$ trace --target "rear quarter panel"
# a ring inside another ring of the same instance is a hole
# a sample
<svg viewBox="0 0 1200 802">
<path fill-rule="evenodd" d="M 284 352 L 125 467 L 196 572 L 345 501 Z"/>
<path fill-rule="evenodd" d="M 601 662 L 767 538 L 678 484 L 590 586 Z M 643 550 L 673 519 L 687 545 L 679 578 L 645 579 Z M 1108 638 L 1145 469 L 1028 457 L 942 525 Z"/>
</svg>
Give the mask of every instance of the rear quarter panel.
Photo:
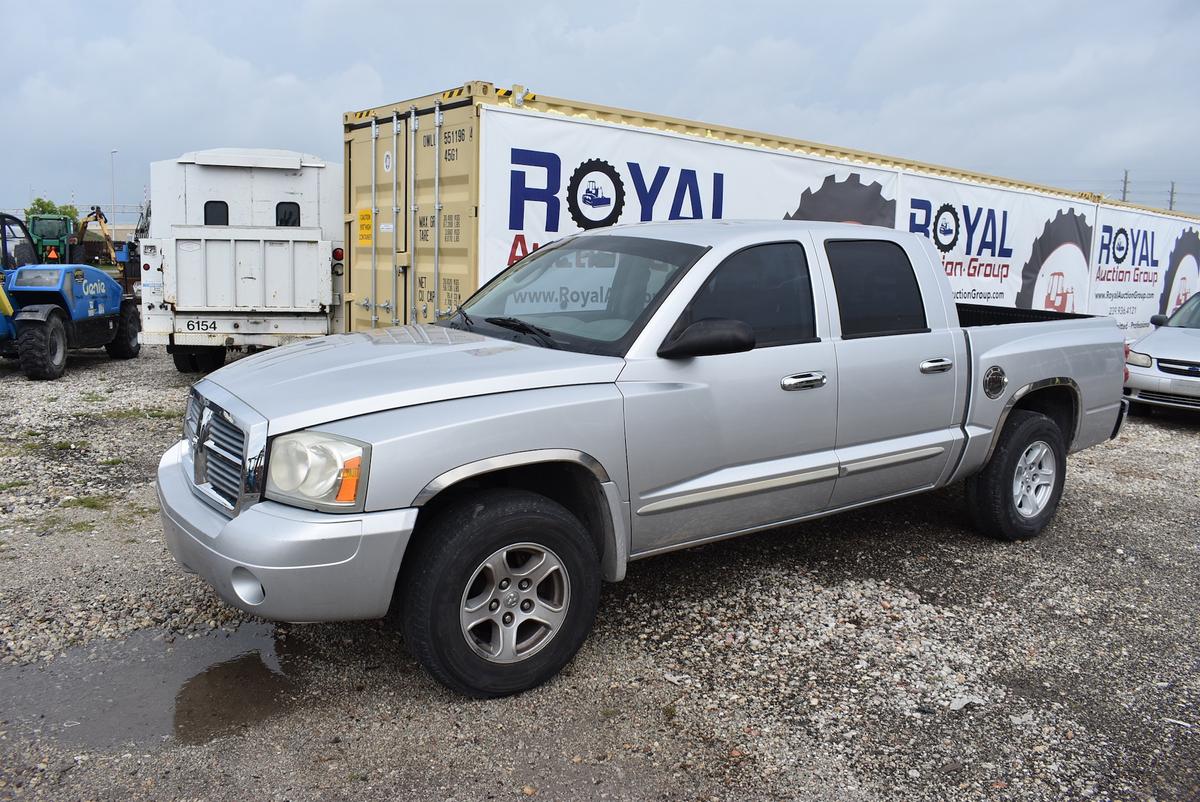
<svg viewBox="0 0 1200 802">
<path fill-rule="evenodd" d="M 965 426 L 969 440 L 963 459 L 953 479 L 961 478 L 980 469 L 989 455 L 995 434 L 1006 412 L 1029 387 L 1043 381 L 1057 380 L 1078 390 L 1079 414 L 1075 432 L 1064 432 L 1070 451 L 1077 451 L 1104 441 L 1110 436 L 1117 420 L 1122 394 L 1124 356 L 1122 332 L 1112 318 L 1097 318 L 990 326 L 964 329 L 972 356 L 972 385 Z M 983 375 L 991 366 L 1000 366 L 1008 376 L 1008 384 L 998 398 L 990 399 L 982 390 Z"/>
</svg>

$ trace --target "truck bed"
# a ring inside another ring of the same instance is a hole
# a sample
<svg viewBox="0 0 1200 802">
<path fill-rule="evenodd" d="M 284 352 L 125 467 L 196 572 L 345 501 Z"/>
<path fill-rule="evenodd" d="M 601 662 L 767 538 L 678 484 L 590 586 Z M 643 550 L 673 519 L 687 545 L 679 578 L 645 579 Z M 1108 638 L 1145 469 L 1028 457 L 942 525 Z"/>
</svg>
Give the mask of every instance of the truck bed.
<svg viewBox="0 0 1200 802">
<path fill-rule="evenodd" d="M 1085 319 L 1093 316 L 1087 314 L 1060 312 L 1042 309 L 1025 309 L 1002 307 L 978 304 L 960 304 L 956 304 L 960 327 L 967 328 L 1022 323 L 1047 322 L 1051 321 Z"/>
</svg>

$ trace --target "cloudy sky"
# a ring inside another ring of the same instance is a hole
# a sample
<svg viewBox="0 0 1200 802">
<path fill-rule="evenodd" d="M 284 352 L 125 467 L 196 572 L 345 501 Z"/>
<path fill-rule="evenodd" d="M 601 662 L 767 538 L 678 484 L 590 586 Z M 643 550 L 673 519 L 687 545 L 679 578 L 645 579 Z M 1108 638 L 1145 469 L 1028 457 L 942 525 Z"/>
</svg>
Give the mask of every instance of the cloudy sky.
<svg viewBox="0 0 1200 802">
<path fill-rule="evenodd" d="M 278 2 L 29 3 L 0 0 L 6 72 L 0 87 L 5 123 L 0 130 L 5 175 L 0 185 L 0 208 L 24 207 L 33 195 L 109 205 L 112 148 L 118 205 L 138 203 L 144 197 L 150 161 L 217 146 L 281 147 L 339 158 L 342 113 L 437 91 L 474 79 L 526 86 L 541 93 L 749 128 L 1078 189 L 1119 195 L 1122 170 L 1130 170 L 1131 200 L 1166 207 L 1169 181 L 1177 181 L 1178 207 L 1200 212 L 1200 46 L 1199 2 L 1071 2 L 1055 0 L 856 2 L 650 1 L 388 3 L 365 0 Z"/>
</svg>

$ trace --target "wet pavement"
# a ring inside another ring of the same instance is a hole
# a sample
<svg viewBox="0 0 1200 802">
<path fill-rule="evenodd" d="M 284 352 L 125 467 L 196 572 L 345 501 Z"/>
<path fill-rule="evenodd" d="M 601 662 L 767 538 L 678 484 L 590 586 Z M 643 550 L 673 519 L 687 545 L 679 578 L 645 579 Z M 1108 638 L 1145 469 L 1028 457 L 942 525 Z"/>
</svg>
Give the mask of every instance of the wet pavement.
<svg viewBox="0 0 1200 802">
<path fill-rule="evenodd" d="M 272 625 L 248 621 L 231 632 L 188 638 L 143 631 L 126 640 L 72 648 L 53 662 L 0 669 L 0 725 L 12 737 L 51 738 L 65 744 L 96 748 L 123 746 L 147 747 L 172 739 L 181 744 L 201 744 L 288 711 L 302 683 L 303 647 Z"/>
</svg>

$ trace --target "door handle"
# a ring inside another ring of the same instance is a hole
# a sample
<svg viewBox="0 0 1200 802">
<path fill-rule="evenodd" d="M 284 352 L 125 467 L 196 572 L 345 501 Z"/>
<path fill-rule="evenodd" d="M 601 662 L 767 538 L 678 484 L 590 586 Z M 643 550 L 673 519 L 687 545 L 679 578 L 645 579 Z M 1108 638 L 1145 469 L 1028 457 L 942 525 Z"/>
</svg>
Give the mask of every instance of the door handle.
<svg viewBox="0 0 1200 802">
<path fill-rule="evenodd" d="M 780 381 L 780 385 L 783 390 L 788 391 L 793 391 L 818 388 L 823 386 L 828 382 L 825 373 L 818 371 L 812 371 L 810 372 L 799 373 L 783 377 Z"/>
<path fill-rule="evenodd" d="M 919 367 L 921 372 L 925 374 L 929 374 L 946 372 L 952 369 L 953 365 L 953 361 L 948 358 L 936 358 L 921 362 Z"/>
</svg>

